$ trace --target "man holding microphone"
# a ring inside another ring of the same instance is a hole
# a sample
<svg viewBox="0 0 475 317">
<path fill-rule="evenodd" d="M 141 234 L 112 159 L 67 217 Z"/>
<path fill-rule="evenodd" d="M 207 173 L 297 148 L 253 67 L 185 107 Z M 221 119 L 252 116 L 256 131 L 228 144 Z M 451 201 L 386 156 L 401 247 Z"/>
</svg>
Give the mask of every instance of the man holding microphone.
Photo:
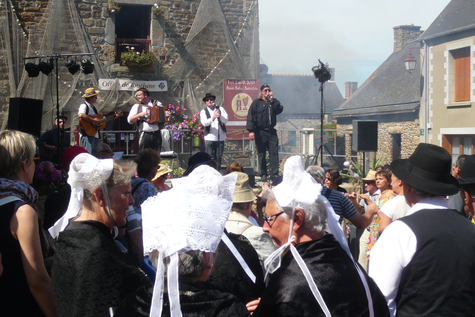
<svg viewBox="0 0 475 317">
<path fill-rule="evenodd" d="M 218 164 L 218 172 L 221 166 L 221 160 L 224 149 L 224 141 L 226 138 L 226 127 L 225 125 L 228 121 L 228 115 L 223 107 L 220 107 L 215 104 L 216 97 L 210 93 L 206 93 L 205 97 L 202 99 L 206 106 L 200 113 L 201 124 L 205 127 L 205 151 L 212 156 Z"/>
<path fill-rule="evenodd" d="M 266 84 L 263 84 L 260 89 L 261 93 L 260 98 L 254 100 L 249 109 L 247 117 L 247 123 L 246 128 L 249 132 L 249 136 L 250 140 L 255 140 L 258 156 L 258 173 L 260 174 L 262 183 L 268 181 L 267 171 L 266 150 L 270 153 L 269 154 L 271 173 L 271 181 L 279 175 L 278 139 L 275 127 L 277 121 L 275 117 L 283 111 L 283 107 L 279 101 L 273 97 L 270 87 Z"/>
</svg>

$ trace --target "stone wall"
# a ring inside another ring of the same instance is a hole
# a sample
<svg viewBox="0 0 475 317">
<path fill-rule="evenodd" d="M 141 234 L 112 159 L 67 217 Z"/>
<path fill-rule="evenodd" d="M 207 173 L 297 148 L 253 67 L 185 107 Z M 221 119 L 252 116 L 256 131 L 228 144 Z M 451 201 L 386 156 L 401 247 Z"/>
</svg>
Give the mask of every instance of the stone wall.
<svg viewBox="0 0 475 317">
<path fill-rule="evenodd" d="M 420 133 L 419 120 L 413 121 L 394 122 L 380 123 L 378 125 L 378 148 L 377 157 L 384 156 L 385 158 L 382 164 L 389 164 L 393 161 L 392 152 L 392 134 L 401 134 L 401 158 L 406 159 L 412 154 L 417 146 L 420 142 Z M 338 132 L 338 136 L 340 137 L 344 136 L 345 140 L 345 154 L 348 158 L 351 154 L 351 142 L 352 124 L 340 124 L 337 126 L 337 130 L 344 129 L 348 132 Z"/>
<path fill-rule="evenodd" d="M 421 35 L 420 26 L 414 26 L 414 24 L 410 24 L 412 25 L 403 25 L 394 27 L 394 52 L 397 52 L 401 50 L 407 43 L 415 41 Z"/>
</svg>

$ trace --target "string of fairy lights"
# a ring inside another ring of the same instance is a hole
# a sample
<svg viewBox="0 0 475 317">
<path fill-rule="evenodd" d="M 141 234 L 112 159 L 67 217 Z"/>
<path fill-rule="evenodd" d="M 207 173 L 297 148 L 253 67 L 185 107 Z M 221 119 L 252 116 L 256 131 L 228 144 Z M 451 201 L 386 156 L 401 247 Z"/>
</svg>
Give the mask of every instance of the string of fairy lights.
<svg viewBox="0 0 475 317">
<path fill-rule="evenodd" d="M 233 40 L 233 45 L 236 45 L 243 31 L 249 20 L 249 16 L 256 5 L 258 0 L 256 0 L 251 3 L 241 26 L 238 32 L 234 41 Z M 209 78 L 218 68 L 222 63 L 229 55 L 232 51 L 229 48 L 223 57 L 215 66 L 205 78 L 195 87 L 195 91 L 205 83 Z M 16 21 L 16 22 L 22 31 L 23 36 L 27 39 L 28 44 L 35 53 L 35 55 L 39 58 L 37 49 L 35 47 L 28 37 L 28 35 L 22 27 L 21 23 L 16 14 L 14 14 Z M 62 84 L 71 89 L 71 84 L 70 84 L 58 76 L 57 76 Z M 10 1 L 10 5 L 12 8 L 13 13 L 17 12 L 14 7 Z M 8 4 L 3 1 L 0 1 L 0 6 Z M 79 93 L 83 93 L 75 88 L 73 92 Z"/>
<path fill-rule="evenodd" d="M 253 2 L 252 2 L 248 10 L 245 18 L 241 27 L 236 36 L 236 38 L 233 43 L 235 46 L 243 30 L 246 25 L 252 10 L 257 3 L 257 0 Z M 226 58 L 230 53 L 232 49 L 229 49 L 224 56 L 210 72 L 202 81 L 201 83 L 196 86 L 195 91 L 208 79 Z"/>
</svg>

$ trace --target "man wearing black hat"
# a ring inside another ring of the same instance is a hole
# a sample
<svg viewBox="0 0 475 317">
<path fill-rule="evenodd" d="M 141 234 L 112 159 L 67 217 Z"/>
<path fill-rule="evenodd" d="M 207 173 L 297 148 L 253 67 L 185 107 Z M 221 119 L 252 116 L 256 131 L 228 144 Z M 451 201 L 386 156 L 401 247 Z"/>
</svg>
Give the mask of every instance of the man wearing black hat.
<svg viewBox="0 0 475 317">
<path fill-rule="evenodd" d="M 221 160 L 224 148 L 224 141 L 226 138 L 226 129 L 225 125 L 228 121 L 228 115 L 223 107 L 220 107 L 215 104 L 216 97 L 210 93 L 206 93 L 205 97 L 201 100 L 207 105 L 205 109 L 201 110 L 200 115 L 201 124 L 205 127 L 205 146 L 206 152 L 212 155 L 218 164 L 218 172 L 221 165 Z"/>
<path fill-rule="evenodd" d="M 283 112 L 283 107 L 279 101 L 269 94 L 272 92 L 268 84 L 263 84 L 260 89 L 261 93 L 260 98 L 254 100 L 249 109 L 247 117 L 247 123 L 246 128 L 249 132 L 249 136 L 250 140 L 255 140 L 258 154 L 258 169 L 261 177 L 261 181 L 267 181 L 267 172 L 266 149 L 269 153 L 269 156 L 272 180 L 279 175 L 278 141 L 277 132 L 274 128 L 277 122 L 276 117 L 279 114 Z"/>
<path fill-rule="evenodd" d="M 369 274 L 378 285 L 385 296 L 392 316 L 466 316 L 474 314 L 475 306 L 473 299 L 475 292 L 475 226 L 448 207 L 446 196 L 459 192 L 457 180 L 451 175 L 451 155 L 441 147 L 429 144 L 420 144 L 409 159 L 395 160 L 391 165 L 391 169 L 395 176 L 402 181 L 405 199 L 411 208 L 404 217 L 389 225 L 379 239 L 372 250 L 369 270 Z"/>
</svg>

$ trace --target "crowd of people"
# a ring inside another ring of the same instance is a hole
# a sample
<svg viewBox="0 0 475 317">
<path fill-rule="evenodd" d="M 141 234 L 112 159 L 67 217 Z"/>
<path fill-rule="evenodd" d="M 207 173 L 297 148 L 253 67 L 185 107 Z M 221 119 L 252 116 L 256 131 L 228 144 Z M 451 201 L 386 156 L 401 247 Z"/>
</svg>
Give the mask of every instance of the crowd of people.
<svg viewBox="0 0 475 317">
<path fill-rule="evenodd" d="M 73 146 L 56 156 L 51 155 L 59 145 L 54 138 L 35 141 L 32 136 L 19 131 L 5 130 L 0 132 L 0 303 L 0 316 L 207 316 L 377 316 L 470 316 L 475 314 L 471 295 L 475 292 L 475 156 L 460 156 L 452 167 L 452 156 L 441 147 L 421 143 L 409 158 L 396 160 L 389 165 L 369 172 L 362 178 L 366 192 L 359 195 L 345 186 L 338 170 L 321 166 L 304 167 L 299 155 L 287 156 L 281 163 L 282 176 L 274 157 L 270 157 L 271 167 L 269 175 L 262 168 L 267 160 L 260 156 L 261 192 L 252 186 L 243 166 L 236 161 L 220 172 L 222 150 L 227 114 L 215 104 L 215 96 L 209 93 L 203 99 L 207 107 L 201 115 L 207 129 L 206 147 L 211 153 L 199 152 L 189 158 L 187 168 L 182 177 L 166 181 L 171 170 L 163 164 L 154 139 L 160 129 L 156 123 L 147 124 L 147 107 L 154 103 L 146 90 L 140 90 L 140 100 L 128 121 L 141 121 L 141 148 L 134 159 L 114 159 L 111 148 L 93 136 L 82 135 L 83 147 Z M 270 92 L 270 86 L 262 85 L 262 98 L 254 104 L 254 119 L 247 122 L 260 149 L 271 153 L 277 139 L 273 137 L 275 117 L 283 108 Z M 36 145 L 42 145 L 42 160 L 55 159 L 61 163 L 64 186 L 45 200 L 42 220 L 37 216 L 38 194 L 31 185 L 35 171 Z M 346 220 L 363 230 L 358 256 L 350 253 L 345 226 Z M 86 119 L 88 111 L 97 112 L 94 106 L 99 91 L 88 89 L 80 109 Z M 65 116 L 56 121 L 55 135 L 64 128 Z M 346 176 L 352 173 L 350 163 L 344 165 Z"/>
</svg>

